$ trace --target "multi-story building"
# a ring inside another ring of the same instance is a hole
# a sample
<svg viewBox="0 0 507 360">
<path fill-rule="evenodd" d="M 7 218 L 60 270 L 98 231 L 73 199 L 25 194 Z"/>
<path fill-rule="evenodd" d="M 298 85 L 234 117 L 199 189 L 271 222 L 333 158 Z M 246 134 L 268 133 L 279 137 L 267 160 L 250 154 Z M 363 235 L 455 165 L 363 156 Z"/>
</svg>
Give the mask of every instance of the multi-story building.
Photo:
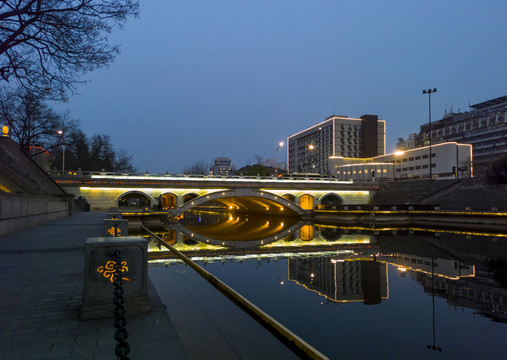
<svg viewBox="0 0 507 360">
<path fill-rule="evenodd" d="M 475 174 L 483 174 L 491 162 L 499 158 L 507 155 L 507 96 L 497 98 L 470 106 L 471 110 L 463 113 L 452 113 L 447 114 L 440 120 L 431 123 L 431 138 L 433 144 L 444 142 L 455 141 L 461 143 L 471 144 L 473 148 L 473 163 Z M 415 140 L 415 147 L 429 145 L 429 137 L 430 123 L 420 126 L 420 132 Z"/>
<path fill-rule="evenodd" d="M 334 156 L 329 158 L 329 164 L 330 174 L 338 179 L 345 180 L 351 179 L 366 180 L 385 178 L 395 179 L 426 178 L 430 177 L 430 163 L 432 168 L 431 176 L 436 179 L 465 178 L 471 177 L 474 172 L 472 166 L 472 146 L 468 144 L 459 144 L 455 142 L 447 142 L 434 145 L 432 147 L 426 146 L 369 158 L 349 158 Z"/>
<path fill-rule="evenodd" d="M 212 175 L 224 175 L 226 176 L 230 174 L 232 170 L 231 163 L 231 159 L 230 159 L 226 157 L 219 157 L 214 160 L 214 164 L 215 165 L 211 166 L 210 171 Z"/>
<path fill-rule="evenodd" d="M 339 156 L 357 158 L 372 157 L 385 154 L 385 120 L 379 120 L 377 115 L 363 115 L 360 119 L 334 115 L 325 119 L 325 121 L 293 135 L 288 138 L 288 173 L 312 173 L 329 174 L 328 160 L 329 156 Z"/>
</svg>

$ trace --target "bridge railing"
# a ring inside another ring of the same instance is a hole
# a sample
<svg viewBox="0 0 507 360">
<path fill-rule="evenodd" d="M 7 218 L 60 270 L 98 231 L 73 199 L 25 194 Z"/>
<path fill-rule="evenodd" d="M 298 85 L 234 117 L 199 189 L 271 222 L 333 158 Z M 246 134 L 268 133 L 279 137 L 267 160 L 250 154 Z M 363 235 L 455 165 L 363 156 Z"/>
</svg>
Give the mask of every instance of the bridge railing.
<svg viewBox="0 0 507 360">
<path fill-rule="evenodd" d="M 155 173 L 131 173 L 111 172 L 89 171 L 83 171 L 79 170 L 75 171 L 49 170 L 47 174 L 54 179 L 60 179 L 91 178 L 97 176 L 105 178 L 111 177 L 112 178 L 122 177 L 126 179 L 133 177 L 137 178 L 141 177 L 149 179 L 150 178 L 163 178 L 172 179 L 176 178 L 195 179 L 225 179 L 232 180 L 236 179 L 253 180 L 275 180 L 284 181 L 288 180 L 295 181 L 293 180 L 309 181 L 307 180 L 322 181 L 342 182 L 344 181 L 331 177 L 325 177 L 321 176 L 318 178 L 308 178 L 288 175 L 283 177 L 269 176 L 228 175 L 230 176 L 218 175 L 205 175 L 183 174 Z"/>
</svg>

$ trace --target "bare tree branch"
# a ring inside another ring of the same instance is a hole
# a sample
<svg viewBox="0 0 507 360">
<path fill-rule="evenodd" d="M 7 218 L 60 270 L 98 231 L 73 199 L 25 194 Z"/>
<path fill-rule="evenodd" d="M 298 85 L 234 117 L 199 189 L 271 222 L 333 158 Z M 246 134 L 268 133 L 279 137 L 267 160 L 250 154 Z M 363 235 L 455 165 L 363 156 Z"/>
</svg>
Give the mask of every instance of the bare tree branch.
<svg viewBox="0 0 507 360">
<path fill-rule="evenodd" d="M 75 84 L 81 82 L 81 77 L 85 73 L 110 64 L 118 52 L 118 46 L 109 43 L 107 35 L 117 26 L 121 28 L 130 16 L 137 16 L 139 8 L 137 0 L 3 0 L 0 4 L 0 79 L 10 83 L 14 83 L 14 87 L 21 86 L 32 93 L 56 99 L 65 98 L 67 92 L 73 92 Z"/>
</svg>

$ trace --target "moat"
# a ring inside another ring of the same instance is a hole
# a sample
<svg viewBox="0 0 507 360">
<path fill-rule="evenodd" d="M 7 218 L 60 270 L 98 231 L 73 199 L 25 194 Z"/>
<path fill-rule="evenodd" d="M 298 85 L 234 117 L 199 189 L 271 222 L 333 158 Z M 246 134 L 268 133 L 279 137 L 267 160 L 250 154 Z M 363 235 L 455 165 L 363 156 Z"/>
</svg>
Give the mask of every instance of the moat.
<svg viewBox="0 0 507 360">
<path fill-rule="evenodd" d="M 177 248 L 330 358 L 350 357 L 409 358 L 462 358 L 497 357 L 507 350 L 504 340 L 507 334 L 507 234 L 498 233 L 412 228 L 370 228 L 358 226 L 343 227 L 302 222 L 280 217 L 266 218 L 228 214 L 192 212 L 173 229 L 158 233 L 163 239 Z M 206 355 L 215 358 L 222 350 L 221 342 L 226 342 L 235 355 L 245 358 L 275 358 L 289 355 L 279 354 L 268 345 L 260 346 L 265 331 L 258 326 L 241 320 L 234 305 L 155 241 L 150 246 L 150 276 L 176 327 L 189 354 L 198 358 Z M 229 356 L 228 350 L 223 350 L 222 356 Z M 207 314 L 195 319 L 197 313 Z M 275 235 L 284 231 L 284 237 Z"/>
</svg>

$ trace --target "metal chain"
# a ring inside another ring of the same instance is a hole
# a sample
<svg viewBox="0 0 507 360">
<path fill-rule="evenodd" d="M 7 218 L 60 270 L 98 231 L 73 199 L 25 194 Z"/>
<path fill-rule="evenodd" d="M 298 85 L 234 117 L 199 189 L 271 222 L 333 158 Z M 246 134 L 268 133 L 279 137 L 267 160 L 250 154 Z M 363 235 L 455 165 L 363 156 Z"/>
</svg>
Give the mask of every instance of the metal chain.
<svg viewBox="0 0 507 360">
<path fill-rule="evenodd" d="M 122 281 L 122 261 L 119 249 L 115 250 L 113 258 L 115 263 L 114 284 L 114 298 L 113 302 L 115 306 L 113 313 L 115 318 L 114 325 L 116 329 L 114 337 L 116 341 L 115 352 L 117 359 L 125 360 L 129 360 L 128 354 L 130 351 L 130 347 L 126 340 L 128 337 L 128 333 L 125 326 L 127 322 L 125 315 L 126 311 L 123 305 L 124 303 Z"/>
</svg>

